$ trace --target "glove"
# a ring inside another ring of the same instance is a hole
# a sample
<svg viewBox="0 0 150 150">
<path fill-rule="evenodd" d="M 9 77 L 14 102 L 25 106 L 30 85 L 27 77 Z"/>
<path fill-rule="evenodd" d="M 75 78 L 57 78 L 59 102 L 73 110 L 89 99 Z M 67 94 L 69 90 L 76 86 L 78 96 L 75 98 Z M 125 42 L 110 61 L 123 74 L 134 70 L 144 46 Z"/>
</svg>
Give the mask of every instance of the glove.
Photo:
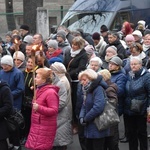
<svg viewBox="0 0 150 150">
<path fill-rule="evenodd" d="M 83 127 L 84 126 L 86 125 L 86 121 L 85 123 L 84 118 L 80 118 L 80 123 Z"/>
</svg>

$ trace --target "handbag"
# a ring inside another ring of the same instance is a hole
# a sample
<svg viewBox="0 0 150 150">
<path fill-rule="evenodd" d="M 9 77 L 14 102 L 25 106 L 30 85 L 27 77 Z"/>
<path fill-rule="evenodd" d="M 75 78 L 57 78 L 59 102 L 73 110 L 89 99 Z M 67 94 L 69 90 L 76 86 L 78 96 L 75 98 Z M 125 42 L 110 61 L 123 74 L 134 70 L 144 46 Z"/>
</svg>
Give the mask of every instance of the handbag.
<svg viewBox="0 0 150 150">
<path fill-rule="evenodd" d="M 132 99 L 131 101 L 130 110 L 136 113 L 140 113 L 143 107 L 144 103 L 144 101 L 142 100 Z"/>
<path fill-rule="evenodd" d="M 101 131 L 109 128 L 114 125 L 118 124 L 120 121 L 120 120 L 115 108 L 109 101 L 105 91 L 103 90 L 105 101 L 106 99 L 106 105 L 105 103 L 104 111 L 99 116 L 95 118 L 94 122 L 99 131 Z"/>
<path fill-rule="evenodd" d="M 24 118 L 20 111 L 14 110 L 14 112 L 7 117 L 5 118 L 6 122 L 9 132 L 13 132 L 17 130 L 18 126 L 20 129 L 24 129 L 25 127 L 25 123 Z"/>
</svg>

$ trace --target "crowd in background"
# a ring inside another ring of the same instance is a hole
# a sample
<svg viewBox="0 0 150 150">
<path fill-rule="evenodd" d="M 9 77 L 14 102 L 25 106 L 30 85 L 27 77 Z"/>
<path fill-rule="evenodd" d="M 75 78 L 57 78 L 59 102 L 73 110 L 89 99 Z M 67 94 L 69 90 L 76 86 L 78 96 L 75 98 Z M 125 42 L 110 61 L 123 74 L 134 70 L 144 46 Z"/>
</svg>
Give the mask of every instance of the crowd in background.
<svg viewBox="0 0 150 150">
<path fill-rule="evenodd" d="M 4 147 L 3 150 L 7 149 L 20 150 L 23 144 L 27 149 L 38 150 L 66 150 L 68 145 L 73 142 L 73 134 L 78 134 L 79 140 L 82 150 L 119 150 L 118 142 L 124 140 L 129 143 L 129 150 L 138 150 L 138 146 L 142 150 L 148 150 L 147 136 L 147 109 L 150 105 L 150 32 L 144 20 L 141 20 L 135 25 L 127 21 L 122 24 L 122 28 L 119 32 L 109 30 L 106 25 L 102 25 L 99 31 L 92 34 L 86 33 L 81 29 L 76 29 L 76 31 L 71 31 L 64 26 L 59 26 L 55 34 L 51 34 L 47 39 L 43 39 L 42 34 L 37 33 L 33 35 L 30 34 L 30 29 L 28 25 L 21 25 L 19 30 L 16 29 L 7 33 L 4 39 L 0 38 L 0 82 L 0 100 L 5 99 L 8 101 L 0 102 L 0 112 L 5 112 L 0 115 L 0 128 L 7 130 L 3 119 L 8 116 L 10 112 L 10 107 L 15 108 L 23 114 L 25 121 L 25 125 L 24 129 L 19 129 L 10 135 L 7 131 L 0 135 L 0 147 Z M 94 119 L 102 113 L 106 104 L 104 92 L 105 90 L 111 104 L 115 107 L 119 116 L 123 115 L 125 128 L 124 138 L 119 137 L 118 125 L 115 125 L 103 131 L 99 131 L 94 123 Z M 132 104 L 133 100 L 140 101 L 141 103 L 139 111 L 132 110 Z M 8 89 L 10 101 L 2 96 L 4 90 L 1 88 Z"/>
</svg>

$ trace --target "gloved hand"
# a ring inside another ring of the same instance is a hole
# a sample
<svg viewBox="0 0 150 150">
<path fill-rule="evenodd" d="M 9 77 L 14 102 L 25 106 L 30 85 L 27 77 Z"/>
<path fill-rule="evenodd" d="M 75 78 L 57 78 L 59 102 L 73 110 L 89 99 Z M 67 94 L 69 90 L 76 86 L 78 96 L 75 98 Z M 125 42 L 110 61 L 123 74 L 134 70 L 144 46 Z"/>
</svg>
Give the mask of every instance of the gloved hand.
<svg viewBox="0 0 150 150">
<path fill-rule="evenodd" d="M 85 123 L 84 118 L 80 118 L 80 123 L 83 127 L 84 126 L 86 125 L 86 121 Z"/>
</svg>

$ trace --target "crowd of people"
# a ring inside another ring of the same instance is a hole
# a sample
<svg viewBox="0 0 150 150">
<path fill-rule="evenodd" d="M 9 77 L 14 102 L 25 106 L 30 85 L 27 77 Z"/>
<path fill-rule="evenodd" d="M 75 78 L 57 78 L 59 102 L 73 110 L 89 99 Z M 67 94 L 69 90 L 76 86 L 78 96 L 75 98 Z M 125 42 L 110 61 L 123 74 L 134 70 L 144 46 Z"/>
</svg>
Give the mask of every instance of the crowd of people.
<svg viewBox="0 0 150 150">
<path fill-rule="evenodd" d="M 144 20 L 140 20 L 134 28 L 132 23 L 126 21 L 122 24 L 122 28 L 119 32 L 109 30 L 106 25 L 102 25 L 99 31 L 92 34 L 85 33 L 81 28 L 75 31 L 71 31 L 64 26 L 59 26 L 55 34 L 51 34 L 47 39 L 43 39 L 42 34 L 38 33 L 31 35 L 29 25 L 21 25 L 19 30 L 16 29 L 7 33 L 4 39 L 0 38 L 0 147 L 4 150 L 12 149 L 15 150 L 21 150 L 21 144 L 30 150 L 67 150 L 67 146 L 73 142 L 73 135 L 78 134 L 80 145 L 82 150 L 119 150 L 119 140 L 123 142 L 124 138 L 129 144 L 129 150 L 138 150 L 138 146 L 142 150 L 148 150 L 147 134 L 147 120 L 150 120 L 147 110 L 150 110 L 150 32 Z M 106 104 L 105 93 L 106 91 L 109 102 L 115 107 L 119 116 L 123 115 L 125 130 L 124 137 L 119 137 L 118 123 L 100 132 L 93 121 L 96 117 L 103 113 Z M 14 133 L 9 133 L 6 124 L 6 119 L 13 109 L 15 109 L 23 114 L 26 126 L 22 129 L 18 128 Z"/>
</svg>

